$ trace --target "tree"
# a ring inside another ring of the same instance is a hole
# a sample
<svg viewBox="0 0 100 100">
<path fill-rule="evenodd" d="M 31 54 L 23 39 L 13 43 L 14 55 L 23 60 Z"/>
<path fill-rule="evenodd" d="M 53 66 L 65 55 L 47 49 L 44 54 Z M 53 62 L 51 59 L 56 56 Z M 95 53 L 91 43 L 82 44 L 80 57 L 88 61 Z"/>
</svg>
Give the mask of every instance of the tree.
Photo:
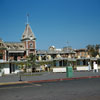
<svg viewBox="0 0 100 100">
<path fill-rule="evenodd" d="M 35 69 L 37 67 L 36 62 L 36 55 L 30 54 L 27 58 L 27 68 Z"/>
<path fill-rule="evenodd" d="M 88 54 L 92 57 L 97 57 L 95 56 L 99 55 L 99 53 L 100 45 L 98 44 L 94 45 L 90 45 L 86 46 L 87 50 L 88 50 Z"/>
<path fill-rule="evenodd" d="M 100 44 L 96 44 L 95 49 L 96 49 L 96 53 L 97 51 L 99 55 Z"/>
</svg>

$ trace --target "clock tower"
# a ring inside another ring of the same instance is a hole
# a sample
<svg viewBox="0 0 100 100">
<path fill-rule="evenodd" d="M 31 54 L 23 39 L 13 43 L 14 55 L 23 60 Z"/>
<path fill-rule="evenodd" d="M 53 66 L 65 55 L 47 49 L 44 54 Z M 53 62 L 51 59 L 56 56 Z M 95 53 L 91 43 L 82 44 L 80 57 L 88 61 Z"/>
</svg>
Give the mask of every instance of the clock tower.
<svg viewBox="0 0 100 100">
<path fill-rule="evenodd" d="M 28 24 L 28 20 L 25 29 L 21 39 L 22 42 L 24 42 L 25 45 L 25 49 L 26 49 L 26 56 L 29 56 L 30 54 L 36 54 L 36 39 L 34 33 L 32 32 L 32 30 L 29 24 Z M 27 20 L 29 19 L 27 18 Z M 28 16 L 27 16 L 28 17 Z"/>
</svg>

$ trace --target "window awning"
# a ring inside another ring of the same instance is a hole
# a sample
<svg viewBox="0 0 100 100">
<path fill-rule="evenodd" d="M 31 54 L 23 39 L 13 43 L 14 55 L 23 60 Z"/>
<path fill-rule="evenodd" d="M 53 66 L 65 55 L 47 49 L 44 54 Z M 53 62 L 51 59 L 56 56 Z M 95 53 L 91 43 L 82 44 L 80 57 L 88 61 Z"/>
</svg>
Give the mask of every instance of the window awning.
<svg viewBox="0 0 100 100">
<path fill-rule="evenodd" d="M 9 51 L 9 53 L 24 53 L 24 51 Z"/>
</svg>

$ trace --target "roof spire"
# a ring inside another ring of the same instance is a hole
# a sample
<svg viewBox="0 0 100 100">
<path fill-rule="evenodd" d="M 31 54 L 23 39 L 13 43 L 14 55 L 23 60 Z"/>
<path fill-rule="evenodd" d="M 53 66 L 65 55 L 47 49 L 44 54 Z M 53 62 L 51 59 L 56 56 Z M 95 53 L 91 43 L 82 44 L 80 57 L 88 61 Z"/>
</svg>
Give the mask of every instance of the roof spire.
<svg viewBox="0 0 100 100">
<path fill-rule="evenodd" d="M 27 12 L 27 24 L 30 24 L 28 22 L 29 14 Z"/>
<path fill-rule="evenodd" d="M 69 47 L 69 41 L 67 41 L 67 47 Z"/>
</svg>

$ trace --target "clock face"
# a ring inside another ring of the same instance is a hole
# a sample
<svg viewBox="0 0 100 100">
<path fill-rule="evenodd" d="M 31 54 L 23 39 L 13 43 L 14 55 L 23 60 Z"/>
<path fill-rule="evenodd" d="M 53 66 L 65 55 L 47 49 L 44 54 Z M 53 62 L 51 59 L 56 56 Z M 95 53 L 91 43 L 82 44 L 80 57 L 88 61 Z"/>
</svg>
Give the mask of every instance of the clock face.
<svg viewBox="0 0 100 100">
<path fill-rule="evenodd" d="M 33 48 L 33 43 L 30 43 L 30 48 Z"/>
</svg>

